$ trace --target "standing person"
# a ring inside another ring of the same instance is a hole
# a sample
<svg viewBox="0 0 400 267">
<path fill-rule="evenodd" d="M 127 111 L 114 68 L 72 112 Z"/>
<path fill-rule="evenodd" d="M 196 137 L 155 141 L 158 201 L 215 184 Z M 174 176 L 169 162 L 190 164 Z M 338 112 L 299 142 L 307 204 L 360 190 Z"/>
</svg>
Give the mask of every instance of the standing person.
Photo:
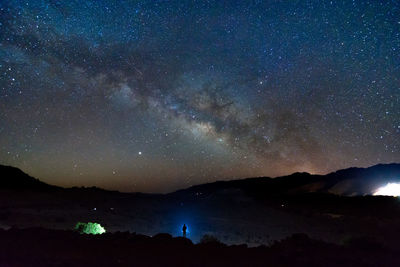
<svg viewBox="0 0 400 267">
<path fill-rule="evenodd" d="M 182 228 L 183 237 L 186 237 L 186 234 L 187 226 L 184 224 Z"/>
</svg>

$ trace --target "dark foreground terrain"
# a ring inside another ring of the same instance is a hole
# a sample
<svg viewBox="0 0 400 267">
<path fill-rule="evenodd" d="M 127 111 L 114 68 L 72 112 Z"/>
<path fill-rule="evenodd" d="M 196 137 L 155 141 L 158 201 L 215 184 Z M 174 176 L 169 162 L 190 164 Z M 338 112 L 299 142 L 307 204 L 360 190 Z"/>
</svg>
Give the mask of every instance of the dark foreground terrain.
<svg viewBox="0 0 400 267">
<path fill-rule="evenodd" d="M 400 238 L 400 204 L 399 198 L 370 196 L 377 188 L 391 182 L 400 182 L 400 164 L 387 164 L 364 168 L 353 168 L 342 170 L 326 175 L 311 175 L 307 173 L 298 173 L 278 178 L 255 178 L 212 183 L 196 186 L 165 195 L 155 194 L 123 193 L 95 188 L 63 188 L 46 184 L 26 174 L 19 169 L 0 165 L 0 229 L 41 227 L 48 229 L 71 230 L 79 222 L 98 222 L 109 232 L 134 232 L 151 236 L 161 232 L 179 236 L 184 222 L 189 228 L 188 238 L 198 243 L 204 234 L 215 236 L 224 243 L 231 245 L 245 243 L 250 246 L 270 245 L 295 233 L 306 233 L 310 238 L 340 245 L 351 237 L 373 237 L 385 246 L 396 247 Z"/>
<path fill-rule="evenodd" d="M 364 168 L 352 168 L 325 175 L 311 175 L 307 173 L 297 173 L 287 176 L 273 179 L 265 177 L 212 183 L 196 186 L 168 194 L 123 193 L 95 188 L 63 188 L 46 184 L 14 168 L 0 165 L 0 266 L 209 266 L 400 266 L 400 200 L 396 197 L 371 195 L 376 189 L 389 183 L 400 183 L 400 164 L 388 164 Z M 108 231 L 100 236 L 82 235 L 73 231 L 78 222 L 95 222 L 100 224 Z M 183 223 L 188 226 L 188 239 L 173 236 L 180 236 Z M 204 240 L 203 235 L 216 237 Z"/>
<path fill-rule="evenodd" d="M 20 229 L 0 230 L 0 266 L 142 266 L 400 266 L 400 258 L 399 251 L 387 249 L 374 242 L 373 240 L 359 239 L 349 240 L 345 245 L 337 245 L 311 239 L 303 234 L 297 234 L 275 243 L 268 247 L 264 246 L 249 248 L 245 245 L 238 245 L 228 246 L 210 238 L 204 240 L 198 244 L 193 244 L 191 240 L 180 237 L 173 237 L 168 234 L 158 234 L 152 237 L 142 235 L 118 232 L 99 235 L 86 235 L 71 231 L 53 230 L 38 228 L 31 228 L 27 229 Z"/>
</svg>

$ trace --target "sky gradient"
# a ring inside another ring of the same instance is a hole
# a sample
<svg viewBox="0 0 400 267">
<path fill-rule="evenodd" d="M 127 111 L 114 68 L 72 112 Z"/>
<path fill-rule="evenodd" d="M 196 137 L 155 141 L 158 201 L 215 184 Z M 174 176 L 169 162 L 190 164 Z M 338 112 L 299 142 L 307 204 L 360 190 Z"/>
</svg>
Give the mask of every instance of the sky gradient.
<svg viewBox="0 0 400 267">
<path fill-rule="evenodd" d="M 299 171 L 322 173 L 353 166 L 369 166 L 379 163 L 400 162 L 400 1 L 271 1 L 189 1 L 185 0 L 133 1 L 11 1 L 0 1 L 0 164 L 16 166 L 47 183 L 64 186 L 96 186 L 124 191 L 167 192 L 197 184 L 219 180 L 247 177 L 284 175 Z"/>
</svg>

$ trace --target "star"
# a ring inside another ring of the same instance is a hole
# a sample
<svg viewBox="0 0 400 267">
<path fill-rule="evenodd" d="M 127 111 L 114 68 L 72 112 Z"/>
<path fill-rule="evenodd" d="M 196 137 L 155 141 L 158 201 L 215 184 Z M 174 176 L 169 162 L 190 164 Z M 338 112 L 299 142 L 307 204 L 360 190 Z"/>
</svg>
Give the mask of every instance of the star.
<svg viewBox="0 0 400 267">
<path fill-rule="evenodd" d="M 112 0 L 88 1 L 93 8 L 83 8 L 72 1 L 50 1 L 28 0 L 22 5 L 17 1 L 6 1 L 0 12 L 8 13 L 0 19 L 0 163 L 29 169 L 33 175 L 57 185 L 86 185 L 93 182 L 107 188 L 125 190 L 135 183 L 135 190 L 149 192 L 168 192 L 193 184 L 236 178 L 286 175 L 300 170 L 325 173 L 348 167 L 394 162 L 399 160 L 399 102 L 400 96 L 398 72 L 400 63 L 394 59 L 400 49 L 399 7 L 396 1 L 371 1 L 353 6 L 334 1 L 313 1 L 312 6 L 292 1 L 271 5 L 266 1 L 230 1 L 236 4 L 221 5 L 218 0 L 202 1 L 127 1 L 120 3 Z"/>
</svg>

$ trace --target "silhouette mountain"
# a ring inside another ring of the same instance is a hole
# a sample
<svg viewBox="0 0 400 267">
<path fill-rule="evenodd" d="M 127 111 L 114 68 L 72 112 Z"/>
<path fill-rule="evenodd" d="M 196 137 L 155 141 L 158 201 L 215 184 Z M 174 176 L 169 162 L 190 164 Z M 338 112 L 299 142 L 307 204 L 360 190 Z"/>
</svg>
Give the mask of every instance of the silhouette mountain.
<svg viewBox="0 0 400 267">
<path fill-rule="evenodd" d="M 378 188 L 389 183 L 400 183 L 400 164 L 391 163 L 393 164 L 380 164 L 366 168 L 350 168 L 341 170 L 324 175 L 314 175 L 307 173 L 296 173 L 286 176 L 274 178 L 265 177 L 255 178 L 249 178 L 240 180 L 224 181 L 219 181 L 211 183 L 193 186 L 187 189 L 179 190 L 173 194 L 181 196 L 188 195 L 206 196 L 218 194 L 236 194 L 240 191 L 246 195 L 258 198 L 262 198 L 266 196 L 278 196 L 284 194 L 323 193 L 328 193 L 346 196 L 356 196 L 373 194 Z"/>
<path fill-rule="evenodd" d="M 37 191 L 47 191 L 57 189 L 60 187 L 50 185 L 30 176 L 19 169 L 14 167 L 8 166 L 0 165 L 0 189 L 24 190 Z"/>
<path fill-rule="evenodd" d="M 369 195 L 374 193 L 376 189 L 389 183 L 400 183 L 400 164 L 393 163 L 391 164 L 380 164 L 366 168 L 350 168 L 341 170 L 324 175 L 314 175 L 307 173 L 294 173 L 290 175 L 274 178 L 265 177 L 241 179 L 242 180 L 221 181 L 205 184 L 193 186 L 187 189 L 179 190 L 168 195 L 182 197 L 204 196 L 217 195 L 222 195 L 226 196 L 233 195 L 244 194 L 251 197 L 262 198 L 266 196 L 275 196 L 291 194 L 316 193 L 328 193 L 347 196 Z M 47 190 L 62 189 L 59 187 L 50 185 L 30 176 L 19 169 L 14 167 L 0 165 L 0 189 L 37 190 Z M 75 190 L 80 190 L 80 188 L 75 188 Z M 101 191 L 107 190 L 97 189 Z"/>
</svg>

